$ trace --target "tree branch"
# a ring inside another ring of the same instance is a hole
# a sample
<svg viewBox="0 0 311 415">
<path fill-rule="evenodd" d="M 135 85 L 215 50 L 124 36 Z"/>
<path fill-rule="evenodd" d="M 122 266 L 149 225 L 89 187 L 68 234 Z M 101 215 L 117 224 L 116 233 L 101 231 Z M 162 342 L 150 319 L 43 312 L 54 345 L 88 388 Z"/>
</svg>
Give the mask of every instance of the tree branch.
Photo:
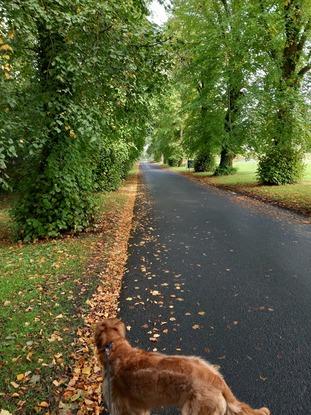
<svg viewBox="0 0 311 415">
<path fill-rule="evenodd" d="M 302 68 L 299 70 L 298 75 L 299 77 L 303 77 L 310 69 L 311 71 L 311 61 L 310 63 L 306 65 Z"/>
<path fill-rule="evenodd" d="M 268 53 L 273 60 L 276 60 L 277 56 L 277 52 L 276 49 L 271 46 L 271 42 L 273 38 L 270 33 L 269 31 L 269 27 L 264 17 L 265 9 L 264 10 L 264 5 L 262 0 L 259 0 L 259 5 L 261 13 L 259 13 L 259 21 L 260 19 L 266 31 L 265 35 L 268 37 L 269 37 L 269 41 L 270 45 L 269 46 Z"/>
<path fill-rule="evenodd" d="M 222 3 L 225 9 L 227 16 L 231 15 L 230 14 L 229 7 L 227 1 L 228 0 L 221 0 Z"/>
</svg>

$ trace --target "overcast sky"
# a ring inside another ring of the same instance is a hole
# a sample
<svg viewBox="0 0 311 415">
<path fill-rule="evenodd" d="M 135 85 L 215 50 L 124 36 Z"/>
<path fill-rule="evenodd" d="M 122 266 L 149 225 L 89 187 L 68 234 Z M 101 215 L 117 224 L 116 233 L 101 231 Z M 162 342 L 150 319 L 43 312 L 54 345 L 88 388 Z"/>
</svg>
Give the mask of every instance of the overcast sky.
<svg viewBox="0 0 311 415">
<path fill-rule="evenodd" d="M 153 22 L 159 25 L 161 25 L 166 22 L 167 18 L 168 20 L 168 15 L 165 10 L 165 8 L 161 5 L 159 4 L 157 0 L 153 0 L 150 6 L 150 15 L 151 13 L 150 20 Z"/>
</svg>

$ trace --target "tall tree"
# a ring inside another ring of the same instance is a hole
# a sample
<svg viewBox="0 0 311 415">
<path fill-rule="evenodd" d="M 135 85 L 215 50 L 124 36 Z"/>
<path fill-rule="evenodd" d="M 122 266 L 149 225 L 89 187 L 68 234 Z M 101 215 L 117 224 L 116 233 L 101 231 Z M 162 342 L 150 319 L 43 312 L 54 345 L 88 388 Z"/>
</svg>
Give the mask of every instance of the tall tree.
<svg viewBox="0 0 311 415">
<path fill-rule="evenodd" d="M 21 141 L 25 141 L 24 150 L 29 161 L 29 166 L 23 166 L 27 174 L 22 178 L 19 190 L 21 197 L 15 210 L 15 217 L 22 238 L 31 239 L 35 237 L 54 236 L 65 230 L 81 230 L 89 224 L 93 216 L 94 204 L 92 191 L 116 186 L 142 148 L 148 125 L 149 111 L 149 98 L 161 87 L 164 76 L 165 56 L 161 48 L 161 35 L 147 20 L 147 8 L 141 0 L 118 2 L 113 1 L 77 0 L 42 1 L 34 0 L 13 0 L 5 2 L 1 9 L 5 23 L 3 27 L 3 34 L 8 40 L 10 32 L 15 34 L 10 46 L 13 52 L 12 74 L 9 81 L 13 92 L 6 100 L 12 100 L 12 106 L 21 107 L 23 97 L 24 101 L 36 104 L 25 109 L 29 117 L 24 123 L 26 139 L 18 137 L 20 129 L 16 127 L 17 134 L 6 129 L 5 134 L 14 141 L 12 145 L 15 151 Z M 17 125 L 19 120 L 12 115 L 9 107 L 8 117 L 12 125 Z M 38 127 L 33 129 L 30 121 L 32 116 Z"/>
<path fill-rule="evenodd" d="M 174 17 L 170 20 L 171 29 L 177 36 L 179 43 L 179 64 L 176 71 L 175 80 L 180 86 L 183 103 L 182 107 L 187 111 L 186 121 L 185 140 L 189 148 L 198 151 L 203 147 L 220 153 L 220 164 L 217 170 L 217 174 L 226 174 L 232 172 L 232 162 L 236 153 L 240 151 L 244 140 L 239 127 L 241 104 L 241 100 L 250 68 L 247 50 L 247 38 L 249 31 L 247 24 L 247 8 L 243 1 L 211 0 L 203 3 L 199 0 L 175 1 Z"/>
<path fill-rule="evenodd" d="M 262 137 L 263 146 L 259 166 L 259 175 L 262 182 L 270 184 L 280 184 L 293 183 L 299 179 L 303 168 L 302 159 L 307 142 L 310 138 L 308 123 L 308 109 L 301 90 L 304 79 L 311 68 L 311 49 L 310 45 L 311 23 L 311 4 L 309 0 L 292 0 L 280 1 L 258 0 L 258 33 L 261 33 L 261 53 L 265 53 L 266 59 L 263 69 L 265 73 L 263 86 L 264 92 L 264 100 L 259 100 L 260 104 L 266 113 L 266 123 L 269 119 L 270 130 L 265 132 L 265 137 Z"/>
</svg>

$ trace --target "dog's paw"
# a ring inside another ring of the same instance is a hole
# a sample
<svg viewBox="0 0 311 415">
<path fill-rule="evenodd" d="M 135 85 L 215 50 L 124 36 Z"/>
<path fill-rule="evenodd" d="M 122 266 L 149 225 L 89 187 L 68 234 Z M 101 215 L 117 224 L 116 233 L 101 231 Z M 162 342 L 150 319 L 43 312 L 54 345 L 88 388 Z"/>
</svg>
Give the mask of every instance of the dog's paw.
<svg viewBox="0 0 311 415">
<path fill-rule="evenodd" d="M 262 415 L 270 415 L 270 410 L 268 408 L 264 407 L 263 406 L 260 410 Z"/>
</svg>

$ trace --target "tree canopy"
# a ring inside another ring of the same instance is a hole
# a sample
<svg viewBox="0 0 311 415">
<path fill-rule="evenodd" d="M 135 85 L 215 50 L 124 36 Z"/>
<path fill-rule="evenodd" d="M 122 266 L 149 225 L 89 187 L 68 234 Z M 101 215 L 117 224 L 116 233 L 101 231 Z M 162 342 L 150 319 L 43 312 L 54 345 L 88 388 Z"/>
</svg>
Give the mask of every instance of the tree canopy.
<svg viewBox="0 0 311 415">
<path fill-rule="evenodd" d="M 300 178 L 303 154 L 310 145 L 310 62 L 310 25 L 311 5 L 309 0 L 262 0 L 250 1 L 228 0 L 176 0 L 173 4 L 172 16 L 166 28 L 174 40 L 175 65 L 171 75 L 173 92 L 170 96 L 172 109 L 179 100 L 179 115 L 174 118 L 174 127 L 179 118 L 183 129 L 182 144 L 185 156 L 205 152 L 219 155 L 220 161 L 215 174 L 227 174 L 232 172 L 232 161 L 237 154 L 251 153 L 260 159 L 258 174 L 262 182 L 273 184 L 292 183 Z M 158 124 L 156 124 L 154 141 L 158 140 Z M 163 143 L 165 132 L 162 136 L 162 148 L 171 148 Z M 169 114 L 163 110 L 163 121 Z M 166 124 L 169 132 L 173 125 Z M 164 123 L 158 113 L 157 119 Z"/>
<path fill-rule="evenodd" d="M 3 2 L 0 7 L 1 19 L 0 34 L 1 84 L 0 119 L 1 139 L 0 166 L 3 173 L 1 180 L 3 187 L 14 188 L 20 195 L 14 214 L 20 236 L 27 239 L 48 236 L 55 236 L 66 230 L 81 230 L 89 224 L 93 217 L 94 203 L 91 192 L 116 188 L 142 150 L 149 122 L 150 108 L 150 97 L 161 90 L 165 76 L 166 52 L 162 47 L 162 33 L 147 20 L 148 9 L 142 0 L 121 1 L 69 0 L 12 0 Z"/>
</svg>

